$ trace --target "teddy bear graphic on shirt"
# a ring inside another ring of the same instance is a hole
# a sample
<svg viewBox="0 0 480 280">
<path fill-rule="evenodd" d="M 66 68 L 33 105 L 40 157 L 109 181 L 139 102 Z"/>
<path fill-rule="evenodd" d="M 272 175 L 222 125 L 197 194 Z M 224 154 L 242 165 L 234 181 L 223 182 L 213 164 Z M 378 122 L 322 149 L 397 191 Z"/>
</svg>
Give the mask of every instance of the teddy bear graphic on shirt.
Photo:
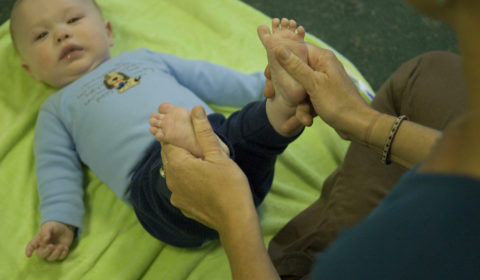
<svg viewBox="0 0 480 280">
<path fill-rule="evenodd" d="M 140 77 L 130 77 L 127 75 L 123 73 L 119 72 L 111 72 L 107 74 L 106 74 L 104 78 L 104 83 L 107 88 L 110 89 L 116 88 L 120 94 L 137 85 L 140 83 Z"/>
</svg>

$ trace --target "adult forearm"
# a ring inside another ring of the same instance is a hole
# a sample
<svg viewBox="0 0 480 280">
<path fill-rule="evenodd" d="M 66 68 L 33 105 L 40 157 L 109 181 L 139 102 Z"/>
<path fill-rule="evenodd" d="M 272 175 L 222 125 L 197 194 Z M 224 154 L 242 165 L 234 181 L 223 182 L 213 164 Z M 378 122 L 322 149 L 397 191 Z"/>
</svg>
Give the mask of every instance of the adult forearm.
<svg viewBox="0 0 480 280">
<path fill-rule="evenodd" d="M 382 154 L 396 117 L 381 114 L 368 106 L 358 92 L 344 68 L 333 52 L 308 44 L 308 65 L 285 49 L 278 49 L 275 56 L 287 72 L 304 86 L 314 110 L 325 122 L 336 130 L 342 137 L 365 145 Z M 410 167 L 420 161 L 425 159 L 431 148 L 440 134 L 438 131 L 406 121 L 404 121 L 400 126 L 393 140 L 389 155 L 391 160 L 406 167 Z M 271 96 L 271 93 L 267 92 L 266 96 Z"/>
<path fill-rule="evenodd" d="M 229 260 L 232 274 L 232 279 L 236 280 L 251 279 L 262 279 L 266 280 L 273 279 L 280 279 L 268 255 L 263 239 L 257 214 L 252 206 L 253 211 L 247 211 L 250 213 L 242 213 L 242 217 L 231 223 L 220 234 L 220 239 L 222 243 Z"/>
<path fill-rule="evenodd" d="M 389 156 L 392 162 L 395 162 L 405 167 L 409 168 L 421 161 L 426 159 L 432 148 L 441 134 L 440 131 L 424 126 L 415 123 L 407 120 L 403 120 L 398 127 L 395 135 L 391 141 L 391 147 Z M 362 140 L 358 139 L 357 141 L 361 142 L 382 155 L 387 141 L 397 117 L 381 114 L 372 120 L 365 130 L 365 135 Z"/>
</svg>

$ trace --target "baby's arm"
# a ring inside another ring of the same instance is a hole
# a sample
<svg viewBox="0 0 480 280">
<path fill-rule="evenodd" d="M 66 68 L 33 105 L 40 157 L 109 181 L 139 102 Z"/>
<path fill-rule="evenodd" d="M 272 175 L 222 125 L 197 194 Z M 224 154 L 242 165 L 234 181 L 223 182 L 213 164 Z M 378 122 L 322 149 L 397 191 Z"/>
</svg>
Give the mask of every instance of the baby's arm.
<svg viewBox="0 0 480 280">
<path fill-rule="evenodd" d="M 258 72 L 246 74 L 228 67 L 200 60 L 186 59 L 167 54 L 159 53 L 153 53 L 153 55 L 167 65 L 171 75 L 174 76 L 178 83 L 190 90 L 206 103 L 212 103 L 218 105 L 241 107 L 248 103 L 264 99 L 263 92 L 265 84 L 265 78 L 262 72 Z"/>
<path fill-rule="evenodd" d="M 83 173 L 82 166 L 77 156 L 75 146 L 68 132 L 59 118 L 54 106 L 47 104 L 41 108 L 37 122 L 35 133 L 35 156 L 37 171 L 38 190 L 42 215 L 41 227 L 36 235 L 28 244 L 26 250 L 26 255 L 30 257 L 36 249 L 38 257 L 53 260 L 64 259 L 63 255 L 67 254 L 74 236 L 74 228 L 81 230 L 84 211 L 83 198 Z"/>
</svg>

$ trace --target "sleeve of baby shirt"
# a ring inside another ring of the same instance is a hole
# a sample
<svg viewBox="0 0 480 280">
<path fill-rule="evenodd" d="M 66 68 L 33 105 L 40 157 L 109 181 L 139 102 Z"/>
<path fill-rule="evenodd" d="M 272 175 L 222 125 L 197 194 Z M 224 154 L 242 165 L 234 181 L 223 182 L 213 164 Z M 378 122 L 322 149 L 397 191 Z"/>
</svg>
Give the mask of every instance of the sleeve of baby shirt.
<svg viewBox="0 0 480 280">
<path fill-rule="evenodd" d="M 84 211 L 83 197 L 84 193 L 83 186 L 83 171 L 82 166 L 76 152 L 74 144 L 70 135 L 56 113 L 56 109 L 50 104 L 46 104 L 41 108 L 36 125 L 34 151 L 35 149 L 36 170 L 40 203 L 40 210 L 42 215 L 41 224 L 50 221 L 55 221 L 74 226 L 78 228 L 77 234 L 81 234 Z"/>
<path fill-rule="evenodd" d="M 179 83 L 192 91 L 201 99 L 206 102 L 225 106 L 242 107 L 246 104 L 254 101 L 263 100 L 263 90 L 265 86 L 265 78 L 263 72 L 255 72 L 250 74 L 246 74 L 236 70 L 221 65 L 215 64 L 205 61 L 180 58 L 169 54 L 151 52 L 150 54 L 165 64 L 170 72 L 176 79 Z"/>
</svg>

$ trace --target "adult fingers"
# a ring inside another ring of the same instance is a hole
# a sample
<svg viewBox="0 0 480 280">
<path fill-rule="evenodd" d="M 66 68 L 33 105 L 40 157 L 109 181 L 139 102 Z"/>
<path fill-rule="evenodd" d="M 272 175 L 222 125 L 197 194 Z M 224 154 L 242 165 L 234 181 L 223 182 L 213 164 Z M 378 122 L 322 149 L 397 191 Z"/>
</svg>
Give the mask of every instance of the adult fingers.
<svg viewBox="0 0 480 280">
<path fill-rule="evenodd" d="M 164 175 L 167 179 L 167 187 L 172 191 L 171 186 L 168 182 L 172 177 L 165 174 L 169 174 L 171 168 L 178 168 L 185 160 L 195 158 L 190 152 L 184 149 L 171 144 L 166 144 L 162 143 L 161 157 L 162 157 Z M 174 172 L 170 174 L 175 174 Z"/>
<path fill-rule="evenodd" d="M 285 70 L 296 80 L 301 84 L 302 84 L 306 91 L 309 93 L 313 92 L 316 88 L 319 81 L 318 80 L 323 78 L 322 75 L 324 75 L 323 73 L 314 71 L 310 66 L 293 54 L 287 49 L 283 47 L 276 49 L 275 54 L 277 59 Z"/>
<path fill-rule="evenodd" d="M 207 160 L 211 156 L 217 156 L 223 153 L 221 146 L 217 137 L 213 130 L 204 110 L 202 106 L 197 106 L 192 109 L 191 115 L 192 117 L 192 123 L 197 140 L 202 150 L 204 156 Z"/>
<path fill-rule="evenodd" d="M 308 64 L 313 70 L 325 73 L 331 68 L 332 64 L 338 61 L 336 56 L 332 50 L 324 49 L 310 43 L 307 43 L 308 55 Z"/>
</svg>

